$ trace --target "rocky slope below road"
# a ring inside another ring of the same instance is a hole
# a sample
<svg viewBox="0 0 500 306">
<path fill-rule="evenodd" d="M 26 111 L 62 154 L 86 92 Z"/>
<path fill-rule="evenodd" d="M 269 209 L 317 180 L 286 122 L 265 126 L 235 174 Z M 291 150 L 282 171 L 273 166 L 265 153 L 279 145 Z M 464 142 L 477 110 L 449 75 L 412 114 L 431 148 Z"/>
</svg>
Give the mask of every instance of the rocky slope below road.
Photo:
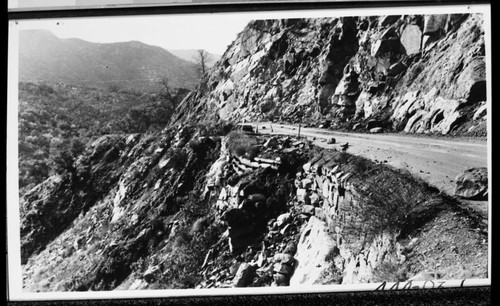
<svg viewBox="0 0 500 306">
<path fill-rule="evenodd" d="M 381 128 L 412 133 L 428 133 L 484 136 L 486 132 L 486 83 L 484 26 L 481 14 L 460 15 L 418 15 L 279 20 L 259 20 L 251 22 L 232 44 L 195 91 L 180 106 L 175 122 L 200 121 L 215 118 L 252 121 L 266 119 L 317 124 L 327 120 L 334 128 L 359 129 Z"/>
<path fill-rule="evenodd" d="M 23 267 L 23 288 L 27 291 L 61 291 L 278 286 L 310 284 L 346 284 L 385 281 L 460 278 L 482 278 L 487 276 L 487 229 L 465 211 L 423 183 L 395 170 L 342 152 L 322 151 L 313 147 L 309 141 L 288 137 L 265 137 L 233 132 L 224 137 L 205 135 L 207 128 L 187 127 L 154 134 L 111 135 L 100 138 L 77 160 L 75 172 L 49 179 L 22 198 L 21 227 Z"/>
</svg>

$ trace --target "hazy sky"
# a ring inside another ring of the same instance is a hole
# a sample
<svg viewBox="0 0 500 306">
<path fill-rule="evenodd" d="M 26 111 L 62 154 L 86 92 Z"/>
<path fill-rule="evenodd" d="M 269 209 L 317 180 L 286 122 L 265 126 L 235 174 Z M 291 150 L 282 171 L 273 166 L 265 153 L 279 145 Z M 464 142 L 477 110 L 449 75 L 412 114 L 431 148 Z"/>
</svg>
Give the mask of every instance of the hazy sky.
<svg viewBox="0 0 500 306">
<path fill-rule="evenodd" d="M 222 55 L 228 46 L 244 28 L 249 21 L 256 17 L 245 14 L 198 14 L 196 15 L 157 15 L 142 17 L 133 16 L 121 17 L 78 18 L 68 19 L 26 20 L 19 22 L 19 29 L 47 29 L 60 38 L 80 38 L 87 41 L 104 43 L 111 42 L 118 42 L 135 40 L 167 49 L 204 49 L 212 53 Z"/>
</svg>

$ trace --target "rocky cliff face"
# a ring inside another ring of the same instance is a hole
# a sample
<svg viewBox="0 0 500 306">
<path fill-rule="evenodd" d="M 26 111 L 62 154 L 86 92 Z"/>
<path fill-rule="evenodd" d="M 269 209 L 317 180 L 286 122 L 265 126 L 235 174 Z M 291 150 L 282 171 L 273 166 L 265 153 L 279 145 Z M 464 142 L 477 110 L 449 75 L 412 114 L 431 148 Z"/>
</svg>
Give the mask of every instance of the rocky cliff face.
<svg viewBox="0 0 500 306">
<path fill-rule="evenodd" d="M 484 33 L 482 15 L 419 15 L 280 20 L 259 20 L 251 22 L 233 43 L 196 90 L 181 106 L 176 119 L 202 121 L 213 117 L 231 120 L 277 120 L 314 124 L 331 119 L 334 128 L 363 129 L 370 120 L 377 120 L 377 125 L 390 130 L 417 133 L 462 134 L 485 135 L 486 89 Z"/>
</svg>

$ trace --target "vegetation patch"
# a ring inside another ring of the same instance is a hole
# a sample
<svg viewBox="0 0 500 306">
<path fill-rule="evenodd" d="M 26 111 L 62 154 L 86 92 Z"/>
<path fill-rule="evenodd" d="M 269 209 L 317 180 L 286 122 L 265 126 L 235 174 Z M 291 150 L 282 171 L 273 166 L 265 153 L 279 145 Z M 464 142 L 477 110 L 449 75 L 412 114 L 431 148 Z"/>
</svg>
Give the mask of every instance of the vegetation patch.
<svg viewBox="0 0 500 306">
<path fill-rule="evenodd" d="M 243 156 L 251 159 L 257 156 L 260 150 L 259 139 L 255 136 L 250 135 L 241 131 L 233 131 L 228 134 L 228 146 L 230 153 L 239 156 Z"/>
<path fill-rule="evenodd" d="M 20 82 L 19 87 L 19 175 L 20 195 L 40 183 L 54 173 L 60 173 L 73 167 L 73 162 L 82 151 L 83 147 L 99 137 L 108 134 L 118 134 L 141 133 L 148 131 L 157 131 L 166 126 L 175 107 L 186 94 L 185 90 L 176 93 L 173 89 L 168 95 L 147 93 L 142 94 L 128 91 L 111 91 L 100 89 L 69 86 L 60 84 Z"/>
</svg>

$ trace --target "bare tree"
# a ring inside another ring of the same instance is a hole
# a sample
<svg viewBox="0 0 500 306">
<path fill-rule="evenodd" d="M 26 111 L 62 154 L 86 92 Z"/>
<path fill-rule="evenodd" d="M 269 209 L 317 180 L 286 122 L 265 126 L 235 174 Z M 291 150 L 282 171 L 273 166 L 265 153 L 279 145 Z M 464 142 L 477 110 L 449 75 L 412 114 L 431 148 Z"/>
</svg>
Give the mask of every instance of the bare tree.
<svg viewBox="0 0 500 306">
<path fill-rule="evenodd" d="M 169 81 L 168 77 L 164 76 L 163 77 L 162 76 L 158 82 L 158 83 L 160 87 L 160 91 L 159 93 L 161 98 L 163 99 L 170 100 L 168 101 L 172 100 L 171 89 L 169 85 Z"/>
<path fill-rule="evenodd" d="M 201 78 L 204 74 L 205 74 L 208 67 L 207 68 L 209 59 L 210 61 L 210 56 L 208 52 L 202 49 L 198 49 L 196 54 L 194 59 L 195 59 L 197 64 L 198 72 Z"/>
</svg>

